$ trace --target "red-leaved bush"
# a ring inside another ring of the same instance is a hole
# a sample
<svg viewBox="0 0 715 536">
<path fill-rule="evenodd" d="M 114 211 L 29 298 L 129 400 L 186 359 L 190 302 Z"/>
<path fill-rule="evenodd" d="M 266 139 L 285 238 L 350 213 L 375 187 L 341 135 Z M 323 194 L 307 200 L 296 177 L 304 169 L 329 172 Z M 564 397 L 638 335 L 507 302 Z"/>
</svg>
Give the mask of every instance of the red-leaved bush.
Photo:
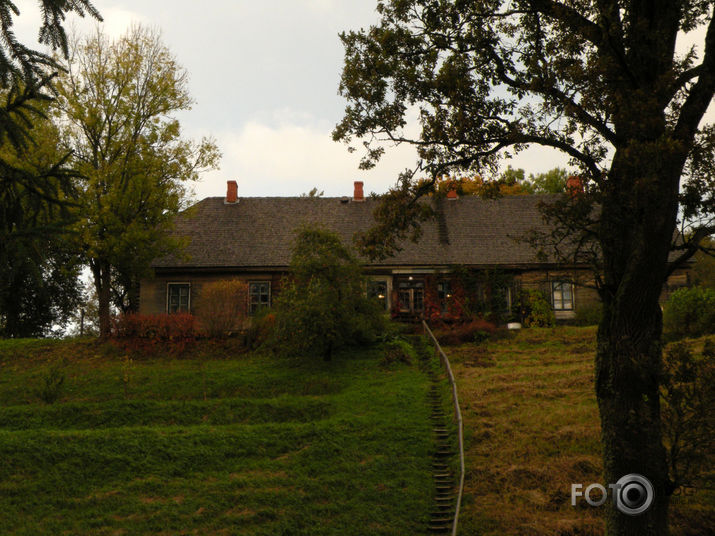
<svg viewBox="0 0 715 536">
<path fill-rule="evenodd" d="M 125 349 L 147 353 L 161 349 L 167 350 L 171 353 L 181 353 L 196 340 L 198 333 L 195 317 L 187 313 L 179 313 L 175 314 L 161 314 L 155 315 L 129 314 L 121 315 L 115 319 L 113 324 L 112 337 L 114 341 L 122 345 Z"/>
</svg>

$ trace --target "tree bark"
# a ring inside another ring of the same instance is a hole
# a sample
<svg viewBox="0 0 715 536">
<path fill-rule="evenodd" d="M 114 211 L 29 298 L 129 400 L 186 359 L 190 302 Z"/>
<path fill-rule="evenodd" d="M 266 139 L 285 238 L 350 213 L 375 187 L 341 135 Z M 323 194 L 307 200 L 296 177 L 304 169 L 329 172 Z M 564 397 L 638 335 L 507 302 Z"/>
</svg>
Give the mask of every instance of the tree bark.
<svg viewBox="0 0 715 536">
<path fill-rule="evenodd" d="M 105 339 L 111 335 L 111 274 L 109 262 L 99 259 L 93 259 L 90 263 L 90 267 L 93 274 L 94 282 L 98 298 L 98 309 L 100 338 Z"/>
<path fill-rule="evenodd" d="M 609 499 L 607 503 L 607 533 L 611 536 L 664 536 L 668 534 L 668 511 L 670 488 L 665 449 L 662 442 L 659 389 L 662 364 L 662 316 L 659 299 L 667 274 L 667 262 L 677 217 L 677 191 L 684 155 L 673 145 L 653 144 L 639 155 L 633 147 L 615 154 L 603 200 L 600 230 L 604 264 L 604 285 L 602 291 L 604 313 L 599 327 L 596 363 L 596 389 L 601 421 L 604 458 L 604 477 L 607 484 L 614 484 L 625 475 L 635 473 L 645 476 L 654 486 L 654 498 L 651 507 L 644 513 L 634 516 L 623 513 Z"/>
</svg>

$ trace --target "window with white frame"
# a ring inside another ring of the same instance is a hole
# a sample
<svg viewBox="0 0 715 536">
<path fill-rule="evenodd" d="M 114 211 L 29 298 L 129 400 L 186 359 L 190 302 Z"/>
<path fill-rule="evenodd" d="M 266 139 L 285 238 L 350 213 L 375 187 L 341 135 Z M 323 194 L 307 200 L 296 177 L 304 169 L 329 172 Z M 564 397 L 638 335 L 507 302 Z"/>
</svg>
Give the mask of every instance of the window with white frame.
<svg viewBox="0 0 715 536">
<path fill-rule="evenodd" d="M 552 304 L 554 310 L 573 310 L 574 306 L 574 300 L 573 283 L 561 281 L 552 281 Z"/>
<path fill-rule="evenodd" d="M 249 314 L 253 315 L 254 314 L 261 309 L 270 307 L 271 291 L 271 285 L 270 281 L 260 281 L 256 282 L 249 282 Z"/>
<path fill-rule="evenodd" d="M 190 283 L 167 283 L 167 313 L 171 314 L 180 313 L 188 313 L 190 309 Z"/>
</svg>

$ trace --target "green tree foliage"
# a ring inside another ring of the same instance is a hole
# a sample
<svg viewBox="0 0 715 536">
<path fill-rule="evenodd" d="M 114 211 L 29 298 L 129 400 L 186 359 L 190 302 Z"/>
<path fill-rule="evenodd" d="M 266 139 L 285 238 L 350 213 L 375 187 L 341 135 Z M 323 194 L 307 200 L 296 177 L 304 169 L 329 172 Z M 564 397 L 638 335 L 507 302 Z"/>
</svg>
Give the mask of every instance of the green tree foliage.
<svg viewBox="0 0 715 536">
<path fill-rule="evenodd" d="M 69 317 L 79 301 L 80 293 L 78 280 L 79 260 L 73 249 L 67 229 L 76 216 L 71 201 L 72 192 L 70 176 L 59 167 L 65 156 L 58 150 L 59 134 L 56 127 L 46 116 L 46 103 L 40 103 L 42 114 L 32 117 L 33 149 L 17 148 L 10 143 L 0 147 L 0 166 L 6 173 L 0 183 L 0 337 L 29 337 L 47 335 L 49 328 L 61 326 Z M 18 176 L 32 178 L 31 182 L 11 179 Z"/>
<path fill-rule="evenodd" d="M 58 81 L 58 105 L 66 146 L 73 151 L 73 165 L 86 179 L 80 183 L 81 218 L 77 230 L 86 261 L 91 269 L 99 300 L 100 332 L 105 337 L 109 332 L 110 304 L 113 296 L 116 307 L 125 312 L 138 309 L 138 280 L 147 274 L 151 260 L 177 246 L 166 238 L 173 216 L 184 207 L 187 197 L 187 184 L 197 179 L 201 171 L 215 167 L 219 157 L 215 144 L 208 138 L 196 143 L 182 138 L 179 122 L 174 116 L 176 112 L 189 109 L 192 103 L 188 90 L 188 75 L 161 41 L 158 32 L 135 25 L 119 39 L 112 41 L 99 30 L 94 35 L 72 41 L 66 71 Z"/>
<path fill-rule="evenodd" d="M 390 223 L 371 235 L 377 245 L 367 253 L 386 255 L 398 242 L 385 237 L 414 235 L 414 219 L 394 215 L 430 189 L 413 180 L 418 171 L 431 177 L 432 184 L 445 173 L 495 171 L 501 157 L 534 144 L 564 152 L 584 182 L 585 195 L 565 196 L 547 215 L 558 229 L 553 243 L 562 244 L 570 234 L 572 247 L 563 250 L 574 262 L 586 248 L 595 267 L 603 306 L 596 363 L 596 387 L 602 426 L 605 480 L 611 482 L 633 471 L 648 476 L 655 488 L 654 506 L 641 516 L 628 517 L 607 502 L 608 535 L 667 534 L 668 493 L 672 491 L 660 426 L 658 384 L 662 362 L 660 293 L 667 276 L 695 254 L 702 239 L 712 233 L 715 210 L 715 125 L 701 122 L 715 92 L 715 29 L 712 0 L 687 0 L 644 4 L 634 0 L 531 0 L 491 1 L 379 0 L 380 23 L 367 29 L 343 34 L 345 62 L 339 91 L 349 100 L 343 118 L 334 131 L 335 140 L 365 139 L 364 169 L 376 165 L 388 142 L 414 144 L 422 161 L 416 169 L 402 174 L 379 215 Z M 696 30 L 705 37 L 698 47 L 676 55 L 677 34 Z M 681 218 L 687 240 L 673 247 L 677 220 Z M 417 107 L 420 126 L 417 136 L 406 118 Z"/>
<path fill-rule="evenodd" d="M 528 192 L 536 194 L 553 194 L 564 193 L 566 190 L 566 184 L 569 174 L 564 168 L 555 168 L 547 172 L 534 175 L 532 173 L 525 185 Z"/>
<path fill-rule="evenodd" d="M 52 96 L 51 80 L 59 68 L 55 60 L 19 42 L 13 31 L 14 18 L 21 14 L 14 2 L 0 0 L 1 35 L 0 50 L 0 336 L 35 336 L 45 334 L 52 324 L 62 323 L 77 301 L 76 264 L 63 236 L 70 214 L 67 199 L 71 191 L 71 176 L 63 167 L 65 155 L 57 152 L 57 134 L 47 119 L 47 105 Z M 42 21 L 39 33 L 39 42 L 66 52 L 66 38 L 62 24 L 67 13 L 88 14 L 99 19 L 99 14 L 88 0 L 40 0 Z"/>
<path fill-rule="evenodd" d="M 670 335 L 678 338 L 687 337 L 695 337 L 715 332 L 715 289 L 696 287 L 678 289 L 672 293 L 665 305 L 663 318 L 665 331 Z"/>
<path fill-rule="evenodd" d="M 551 327 L 555 325 L 555 314 L 547 297 L 543 292 L 533 289 L 526 289 L 521 291 L 514 306 L 517 311 L 518 317 L 525 327 Z"/>
<path fill-rule="evenodd" d="M 291 261 L 291 276 L 283 282 L 280 294 L 275 301 L 275 327 L 273 333 L 273 344 L 283 352 L 295 355 L 316 355 L 330 361 L 334 351 L 344 346 L 374 341 L 383 328 L 383 319 L 378 304 L 366 296 L 366 282 L 362 274 L 362 267 L 337 234 L 320 228 L 306 226 L 299 229 Z"/>
<path fill-rule="evenodd" d="M 37 103 L 51 99 L 51 80 L 60 67 L 54 59 L 19 42 L 12 29 L 14 18 L 21 14 L 16 3 L 10 0 L 0 0 L 0 33 L 2 40 L 0 47 L 0 88 L 7 92 L 0 108 L 3 112 L 0 116 L 0 145 L 10 142 L 15 149 L 25 149 L 32 141 L 31 131 L 32 117 L 43 114 L 37 107 Z M 101 21 L 100 15 L 89 0 L 39 0 L 42 17 L 42 22 L 39 32 L 39 42 L 61 51 L 66 57 L 67 51 L 67 40 L 63 25 L 66 15 L 73 12 L 81 16 L 87 14 Z"/>
</svg>

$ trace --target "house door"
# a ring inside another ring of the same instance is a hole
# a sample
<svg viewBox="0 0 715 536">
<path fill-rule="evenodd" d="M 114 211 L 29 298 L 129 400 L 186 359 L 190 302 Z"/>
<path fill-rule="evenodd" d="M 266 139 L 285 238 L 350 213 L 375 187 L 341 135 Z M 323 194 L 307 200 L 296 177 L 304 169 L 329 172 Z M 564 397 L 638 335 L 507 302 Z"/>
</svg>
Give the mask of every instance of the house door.
<svg viewBox="0 0 715 536">
<path fill-rule="evenodd" d="M 422 313 L 424 306 L 424 281 L 409 279 L 411 280 L 403 280 L 398 282 L 398 294 L 400 310 L 401 313 L 415 314 Z"/>
</svg>

